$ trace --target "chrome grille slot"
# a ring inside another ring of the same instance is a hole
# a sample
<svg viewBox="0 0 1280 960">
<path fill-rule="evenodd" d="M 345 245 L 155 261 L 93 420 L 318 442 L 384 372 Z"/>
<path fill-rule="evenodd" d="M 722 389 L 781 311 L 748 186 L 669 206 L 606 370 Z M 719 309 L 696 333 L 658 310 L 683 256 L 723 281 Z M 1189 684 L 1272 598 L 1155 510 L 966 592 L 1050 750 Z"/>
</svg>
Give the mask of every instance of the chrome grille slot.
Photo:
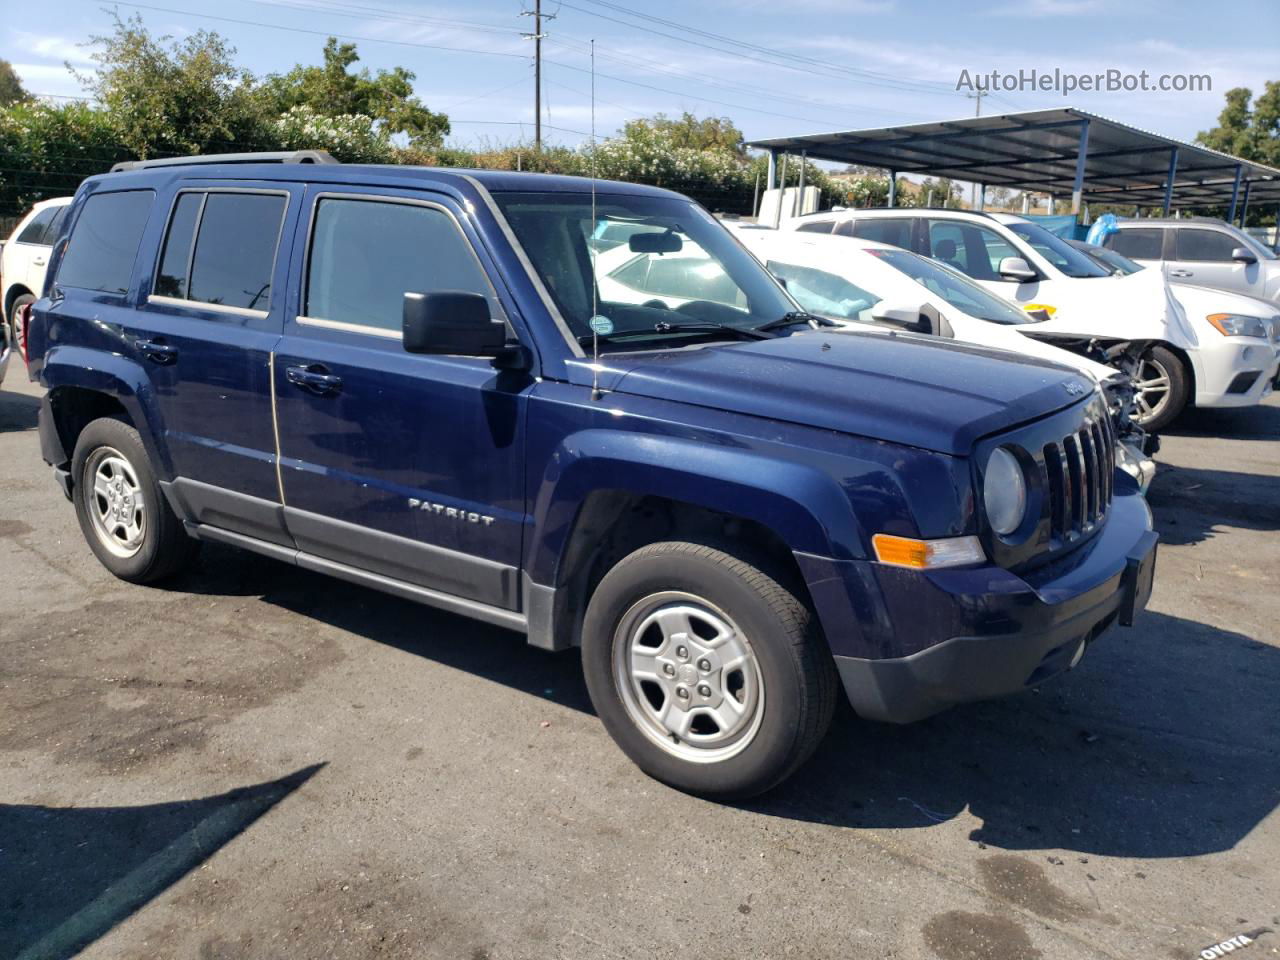
<svg viewBox="0 0 1280 960">
<path fill-rule="evenodd" d="M 1042 452 L 1044 464 L 1051 538 L 1059 540 L 1070 540 L 1092 529 L 1105 516 L 1113 496 L 1114 444 L 1109 422 L 1104 418 L 1087 421 L 1078 431 L 1065 437 L 1061 442 L 1045 444 Z"/>
</svg>

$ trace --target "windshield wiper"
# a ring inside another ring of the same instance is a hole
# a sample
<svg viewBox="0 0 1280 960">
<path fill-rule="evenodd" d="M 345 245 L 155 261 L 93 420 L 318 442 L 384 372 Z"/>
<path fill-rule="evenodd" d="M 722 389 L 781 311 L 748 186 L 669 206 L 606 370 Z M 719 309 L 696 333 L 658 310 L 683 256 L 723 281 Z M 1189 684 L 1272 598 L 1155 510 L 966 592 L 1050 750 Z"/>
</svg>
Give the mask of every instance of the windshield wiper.
<svg viewBox="0 0 1280 960">
<path fill-rule="evenodd" d="M 760 332 L 759 328 L 741 327 L 711 321 L 677 322 L 659 321 L 653 325 L 652 332 L 658 334 L 728 334 L 738 339 L 751 340 L 773 339 L 773 334 Z M 614 333 L 599 336 L 600 342 L 609 343 L 625 340 L 645 339 L 649 332 L 642 328 L 615 331 Z M 579 342 L 584 345 L 592 342 L 593 334 L 586 334 L 578 338 Z"/>
<path fill-rule="evenodd" d="M 777 319 L 753 328 L 757 331 L 770 331 L 800 324 L 810 325 L 815 323 L 819 326 L 830 327 L 840 326 L 836 322 L 825 317 L 801 311 L 791 311 Z"/>
</svg>

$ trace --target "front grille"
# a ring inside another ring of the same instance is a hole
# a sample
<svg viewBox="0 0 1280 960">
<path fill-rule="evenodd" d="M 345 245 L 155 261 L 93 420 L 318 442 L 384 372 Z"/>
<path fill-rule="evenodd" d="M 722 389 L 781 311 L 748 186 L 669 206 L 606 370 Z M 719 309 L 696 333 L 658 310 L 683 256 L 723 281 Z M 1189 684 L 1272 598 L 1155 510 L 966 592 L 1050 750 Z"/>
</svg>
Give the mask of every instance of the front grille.
<svg viewBox="0 0 1280 960">
<path fill-rule="evenodd" d="M 1070 542 L 1090 532 L 1103 521 L 1112 501 L 1115 461 L 1113 428 L 1109 416 L 1088 418 L 1078 429 L 1059 440 L 1054 440 L 1044 445 L 1040 464 L 1046 493 L 1050 536 L 1061 542 Z"/>
</svg>

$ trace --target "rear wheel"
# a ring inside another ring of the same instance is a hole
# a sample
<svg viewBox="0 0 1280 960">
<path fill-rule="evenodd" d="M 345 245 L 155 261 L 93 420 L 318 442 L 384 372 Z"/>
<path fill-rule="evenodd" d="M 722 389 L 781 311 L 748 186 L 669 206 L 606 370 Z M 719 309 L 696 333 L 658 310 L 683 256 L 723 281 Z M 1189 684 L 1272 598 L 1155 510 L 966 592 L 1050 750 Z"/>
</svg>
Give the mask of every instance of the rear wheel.
<svg viewBox="0 0 1280 960">
<path fill-rule="evenodd" d="M 25 331 L 19 329 L 18 325 L 22 314 L 23 308 L 36 301 L 36 297 L 30 294 L 24 294 L 16 297 L 10 308 L 8 319 L 11 342 L 12 346 L 19 351 L 20 355 L 26 356 L 23 347 L 25 339 Z"/>
<path fill-rule="evenodd" d="M 748 796 L 769 789 L 794 771 L 813 751 L 830 725 L 837 689 L 834 665 L 807 606 L 777 579 L 743 559 L 705 545 L 680 542 L 651 544 L 627 556 L 606 574 L 591 597 L 584 623 L 582 657 L 593 705 L 616 742 L 644 772 L 679 789 L 707 796 Z"/>
<path fill-rule="evenodd" d="M 73 497 L 80 526 L 89 546 L 106 568 L 119 578 L 136 583 L 150 583 L 171 575 L 188 565 L 198 551 L 198 543 L 188 536 L 161 491 L 138 432 L 126 423 L 111 417 L 91 421 L 79 435 L 72 461 Z"/>
<path fill-rule="evenodd" d="M 1136 391 L 1135 422 L 1149 432 L 1156 432 L 1169 425 L 1182 413 L 1188 403 L 1190 391 L 1190 377 L 1181 359 L 1169 349 L 1155 345 L 1141 358 L 1135 383 Z"/>
</svg>

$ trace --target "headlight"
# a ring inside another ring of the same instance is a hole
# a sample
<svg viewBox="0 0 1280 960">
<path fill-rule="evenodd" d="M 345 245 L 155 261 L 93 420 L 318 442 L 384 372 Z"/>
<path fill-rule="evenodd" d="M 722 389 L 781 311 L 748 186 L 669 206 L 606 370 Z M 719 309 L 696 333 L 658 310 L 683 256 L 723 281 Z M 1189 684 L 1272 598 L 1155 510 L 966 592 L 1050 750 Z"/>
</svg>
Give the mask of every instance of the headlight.
<svg viewBox="0 0 1280 960">
<path fill-rule="evenodd" d="M 1207 320 L 1221 333 L 1226 336 L 1246 336 L 1264 339 L 1269 339 L 1268 323 L 1263 319 L 1256 317 L 1223 313 L 1208 315 Z"/>
<path fill-rule="evenodd" d="M 1027 504 L 1027 487 L 1023 469 L 1014 455 L 1008 450 L 1002 447 L 996 449 L 989 458 L 984 477 L 984 505 L 988 521 L 995 532 L 1007 537 L 1020 527 L 1025 516 Z"/>
</svg>

